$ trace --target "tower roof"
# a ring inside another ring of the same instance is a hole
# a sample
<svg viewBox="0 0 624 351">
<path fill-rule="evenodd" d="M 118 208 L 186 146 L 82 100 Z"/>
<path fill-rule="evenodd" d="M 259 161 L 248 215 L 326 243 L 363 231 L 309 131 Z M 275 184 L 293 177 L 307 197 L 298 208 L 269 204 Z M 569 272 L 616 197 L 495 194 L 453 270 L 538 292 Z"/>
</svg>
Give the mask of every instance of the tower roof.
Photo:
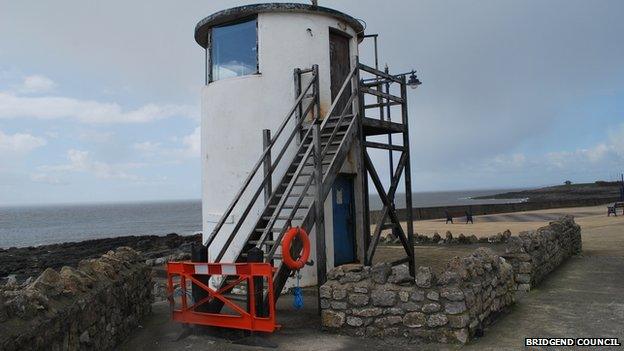
<svg viewBox="0 0 624 351">
<path fill-rule="evenodd" d="M 324 7 L 298 3 L 266 3 L 262 4 L 255 4 L 236 7 L 220 11 L 206 17 L 199 22 L 195 28 L 195 40 L 202 47 L 206 48 L 207 44 L 207 35 L 210 28 L 241 19 L 261 13 L 280 12 L 320 14 L 330 16 L 345 22 L 355 30 L 360 40 L 364 33 L 364 26 L 355 18 L 342 12 L 329 8 Z"/>
</svg>

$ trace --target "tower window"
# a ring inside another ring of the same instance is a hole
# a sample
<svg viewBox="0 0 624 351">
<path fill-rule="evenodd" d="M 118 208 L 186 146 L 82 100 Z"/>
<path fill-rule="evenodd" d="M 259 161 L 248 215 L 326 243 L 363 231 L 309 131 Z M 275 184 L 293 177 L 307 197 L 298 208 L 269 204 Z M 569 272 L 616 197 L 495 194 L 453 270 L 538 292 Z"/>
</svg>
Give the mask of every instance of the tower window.
<svg viewBox="0 0 624 351">
<path fill-rule="evenodd" d="M 212 28 L 210 40 L 210 81 L 214 81 L 227 78 L 254 74 L 258 73 L 258 54 L 257 31 L 257 18 L 252 19 Z"/>
</svg>

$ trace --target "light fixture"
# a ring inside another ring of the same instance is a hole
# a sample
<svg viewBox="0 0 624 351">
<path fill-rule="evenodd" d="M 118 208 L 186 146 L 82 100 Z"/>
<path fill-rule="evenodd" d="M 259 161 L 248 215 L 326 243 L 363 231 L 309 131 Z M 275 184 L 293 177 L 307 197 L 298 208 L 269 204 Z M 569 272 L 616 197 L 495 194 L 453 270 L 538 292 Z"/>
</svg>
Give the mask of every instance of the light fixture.
<svg viewBox="0 0 624 351">
<path fill-rule="evenodd" d="M 407 84 L 410 88 L 415 89 L 420 85 L 423 83 L 417 78 L 417 77 L 414 70 L 412 70 L 408 80 Z"/>
</svg>

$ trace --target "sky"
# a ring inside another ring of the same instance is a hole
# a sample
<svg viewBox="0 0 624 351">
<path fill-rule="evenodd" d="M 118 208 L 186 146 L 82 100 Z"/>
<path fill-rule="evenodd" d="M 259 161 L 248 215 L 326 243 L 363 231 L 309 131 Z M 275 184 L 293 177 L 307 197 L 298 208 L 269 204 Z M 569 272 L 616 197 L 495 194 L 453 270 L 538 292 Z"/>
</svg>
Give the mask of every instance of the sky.
<svg viewBox="0 0 624 351">
<path fill-rule="evenodd" d="M 335 8 L 365 21 L 367 33 L 379 33 L 380 62 L 396 73 L 416 69 L 423 85 L 409 93 L 413 191 L 534 187 L 546 185 L 617 178 L 624 169 L 624 25 L 624 1 L 578 1 L 572 0 L 388 1 L 357 0 L 319 1 L 319 5 Z M 0 0 L 0 205 L 193 199 L 201 198 L 199 93 L 204 80 L 204 51 L 193 40 L 194 25 L 204 17 L 219 10 L 249 3 L 242 1 L 164 1 Z M 370 42 L 360 46 L 362 62 L 372 63 Z"/>
</svg>

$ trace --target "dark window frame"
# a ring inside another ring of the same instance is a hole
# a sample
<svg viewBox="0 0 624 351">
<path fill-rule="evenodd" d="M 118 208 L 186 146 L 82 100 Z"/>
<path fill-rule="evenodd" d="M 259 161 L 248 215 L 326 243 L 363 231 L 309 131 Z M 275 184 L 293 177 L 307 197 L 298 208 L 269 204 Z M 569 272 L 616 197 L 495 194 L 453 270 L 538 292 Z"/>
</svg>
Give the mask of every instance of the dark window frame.
<svg viewBox="0 0 624 351">
<path fill-rule="evenodd" d="M 248 16 L 234 21 L 229 22 L 216 26 L 212 27 L 208 30 L 207 37 L 207 43 L 205 56 L 206 56 L 205 62 L 206 64 L 206 86 L 210 83 L 214 82 L 212 68 L 213 68 L 212 61 L 212 32 L 214 28 L 220 28 L 247 22 L 255 21 L 256 27 L 255 34 L 256 32 L 256 69 L 254 73 L 248 74 L 243 76 L 260 75 L 259 62 L 259 51 L 258 28 L 258 18 L 257 14 L 252 16 Z"/>
</svg>

